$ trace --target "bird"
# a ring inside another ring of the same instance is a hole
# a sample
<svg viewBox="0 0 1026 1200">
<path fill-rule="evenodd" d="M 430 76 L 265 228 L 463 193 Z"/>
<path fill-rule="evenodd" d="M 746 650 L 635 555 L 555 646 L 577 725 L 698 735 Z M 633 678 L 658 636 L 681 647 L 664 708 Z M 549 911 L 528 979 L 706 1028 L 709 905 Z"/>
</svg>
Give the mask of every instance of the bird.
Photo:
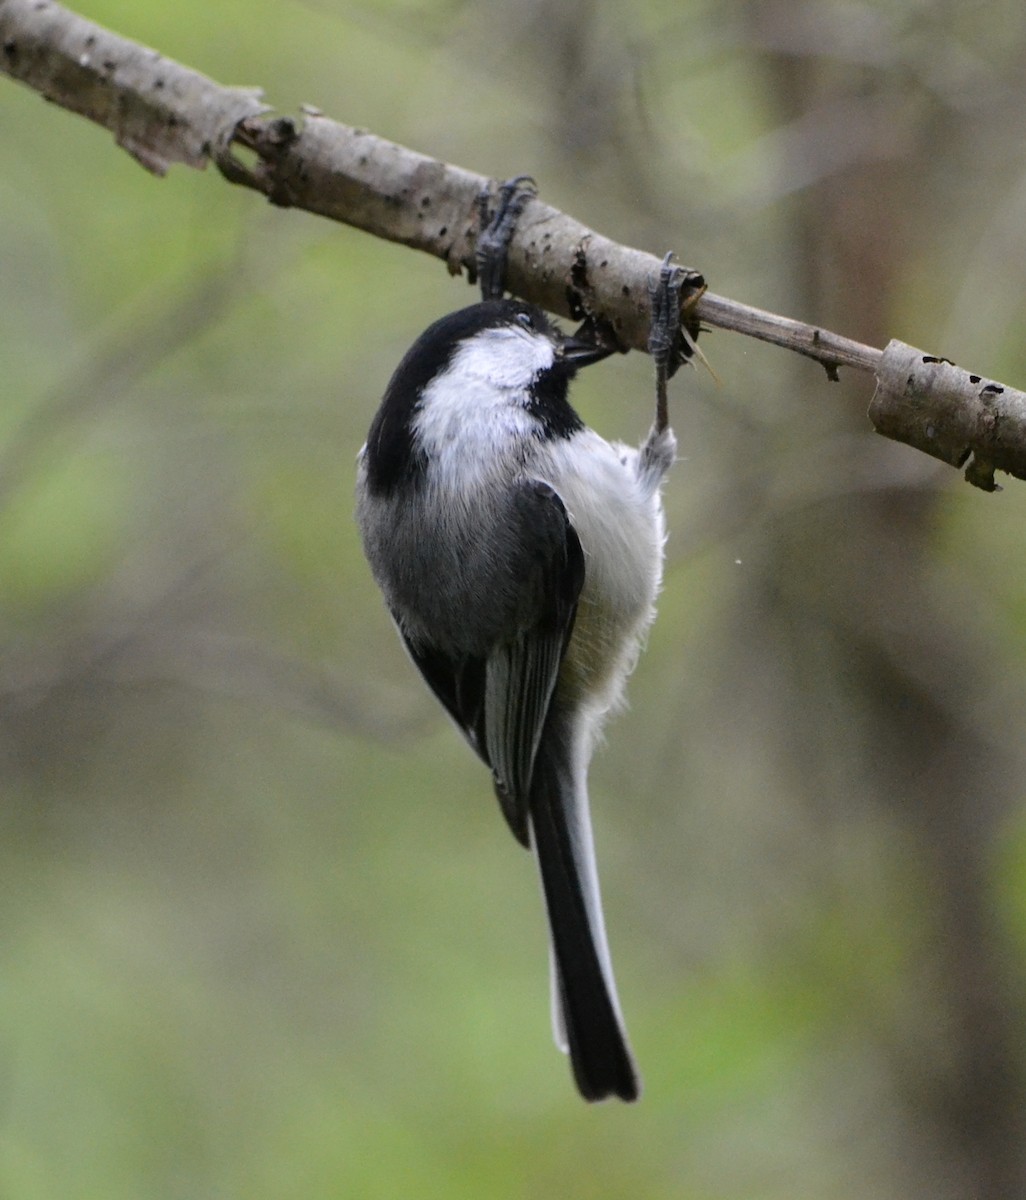
<svg viewBox="0 0 1026 1200">
<path fill-rule="evenodd" d="M 654 615 L 666 537 L 660 486 L 677 453 L 673 431 L 658 421 L 639 448 L 607 441 L 586 425 L 567 395 L 578 369 L 606 358 L 611 349 L 565 333 L 536 305 L 502 297 L 473 304 L 435 320 L 412 345 L 393 373 L 357 461 L 356 512 L 364 553 L 410 659 L 491 775 L 497 802 L 513 835 L 537 860 L 549 926 L 555 1042 L 568 1054 L 579 1093 L 588 1101 L 637 1099 L 641 1086 L 617 994 L 603 917 L 587 793 L 587 770 L 606 716 L 618 706 Z"/>
</svg>

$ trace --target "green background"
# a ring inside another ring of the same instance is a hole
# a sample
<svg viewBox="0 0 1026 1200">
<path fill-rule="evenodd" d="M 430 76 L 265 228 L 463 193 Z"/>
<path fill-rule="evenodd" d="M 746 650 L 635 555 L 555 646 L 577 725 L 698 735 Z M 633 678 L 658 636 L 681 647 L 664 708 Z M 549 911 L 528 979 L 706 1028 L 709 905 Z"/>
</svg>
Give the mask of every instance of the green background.
<svg viewBox="0 0 1026 1200">
<path fill-rule="evenodd" d="M 871 433 L 866 377 L 831 384 L 812 362 L 721 332 L 701 339 L 718 377 L 685 370 L 670 385 L 681 458 L 665 491 L 671 540 L 659 622 L 592 774 L 592 797 L 613 955 L 646 1092 L 637 1106 L 583 1104 L 550 1037 L 544 925 L 533 864 L 507 834 L 484 775 L 404 658 L 361 556 L 351 516 L 355 457 L 392 367 L 426 323 L 475 297 L 438 262 L 231 188 L 213 170 L 149 177 L 100 130 L 0 78 L 0 1196 L 11 1200 L 245 1197 L 672 1197 L 687 1200 L 1007 1200 L 1024 1191 L 1026 831 L 1022 805 L 1026 671 L 1026 484 L 987 497 L 950 470 Z M 1001 0 L 976 13 L 952 3 L 805 4 L 451 0 L 447 3 L 83 0 L 78 11 L 226 83 L 261 86 L 281 111 L 312 103 L 330 115 L 486 175 L 534 174 L 544 198 L 609 236 L 703 270 L 714 290 L 879 345 L 896 336 L 1017 387 L 1026 385 L 1025 9 Z M 607 436 L 639 440 L 651 420 L 652 365 L 634 354 L 587 373 L 575 395 L 585 418 Z"/>
</svg>

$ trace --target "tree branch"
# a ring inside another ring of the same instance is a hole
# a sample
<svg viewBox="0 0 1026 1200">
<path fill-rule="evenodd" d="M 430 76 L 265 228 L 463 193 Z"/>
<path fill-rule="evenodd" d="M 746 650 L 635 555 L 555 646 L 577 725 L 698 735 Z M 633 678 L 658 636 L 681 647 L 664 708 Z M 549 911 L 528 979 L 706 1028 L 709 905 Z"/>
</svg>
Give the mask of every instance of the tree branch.
<svg viewBox="0 0 1026 1200">
<path fill-rule="evenodd" d="M 147 169 L 161 176 L 176 161 L 200 169 L 212 160 L 227 180 L 262 192 L 273 204 L 304 209 L 439 257 L 453 273 L 474 277 L 474 252 L 479 228 L 476 198 L 495 182 L 327 118 L 310 108 L 299 118 L 269 116 L 259 90 L 226 87 L 153 51 L 112 33 L 49 0 L 0 0 L 0 70 L 41 93 L 47 99 L 102 125 Z M 894 342 L 883 352 L 820 328 L 754 308 L 707 291 L 700 273 L 686 268 L 682 293 L 682 321 L 694 335 L 701 325 L 734 331 L 795 351 L 822 364 L 832 380 L 841 366 L 874 372 L 879 384 L 869 413 L 878 432 L 907 443 L 952 465 L 969 465 L 965 478 L 986 490 L 995 490 L 994 469 L 1026 479 L 1026 396 L 955 368 L 946 361 Z M 650 321 L 649 281 L 659 273 L 659 257 L 616 243 L 536 198 L 526 204 L 509 255 L 507 285 L 513 293 L 574 320 L 591 315 L 622 349 L 646 350 Z"/>
</svg>

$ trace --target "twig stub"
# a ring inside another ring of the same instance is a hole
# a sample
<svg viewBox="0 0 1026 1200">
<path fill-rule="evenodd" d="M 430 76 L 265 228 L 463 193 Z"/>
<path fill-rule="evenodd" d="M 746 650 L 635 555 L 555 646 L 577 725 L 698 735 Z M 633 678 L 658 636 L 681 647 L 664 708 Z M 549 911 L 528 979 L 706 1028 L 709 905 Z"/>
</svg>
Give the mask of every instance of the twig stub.
<svg viewBox="0 0 1026 1200">
<path fill-rule="evenodd" d="M 885 349 L 877 373 L 877 387 L 869 408 L 869 417 L 878 433 L 907 444 L 953 466 L 964 467 L 967 481 L 985 491 L 999 490 L 993 475 L 996 469 L 1026 480 L 1026 394 L 959 368 L 949 360 L 894 340 Z"/>
</svg>

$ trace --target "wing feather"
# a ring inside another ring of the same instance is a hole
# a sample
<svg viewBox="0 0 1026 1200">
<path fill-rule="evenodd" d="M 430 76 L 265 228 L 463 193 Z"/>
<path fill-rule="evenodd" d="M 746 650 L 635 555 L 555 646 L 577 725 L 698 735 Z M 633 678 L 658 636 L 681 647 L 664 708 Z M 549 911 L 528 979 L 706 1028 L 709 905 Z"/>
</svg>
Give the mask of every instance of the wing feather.
<svg viewBox="0 0 1026 1200">
<path fill-rule="evenodd" d="M 517 604 L 509 635 L 489 648 L 486 655 L 458 654 L 412 640 L 399 629 L 412 660 L 477 754 L 490 766 L 501 809 L 514 835 L 526 847 L 529 843 L 527 804 L 538 748 L 572 629 L 585 572 L 583 549 L 561 498 L 551 486 L 539 480 L 526 480 L 518 488 L 510 512 L 512 553 L 503 568 L 516 580 Z"/>
</svg>

